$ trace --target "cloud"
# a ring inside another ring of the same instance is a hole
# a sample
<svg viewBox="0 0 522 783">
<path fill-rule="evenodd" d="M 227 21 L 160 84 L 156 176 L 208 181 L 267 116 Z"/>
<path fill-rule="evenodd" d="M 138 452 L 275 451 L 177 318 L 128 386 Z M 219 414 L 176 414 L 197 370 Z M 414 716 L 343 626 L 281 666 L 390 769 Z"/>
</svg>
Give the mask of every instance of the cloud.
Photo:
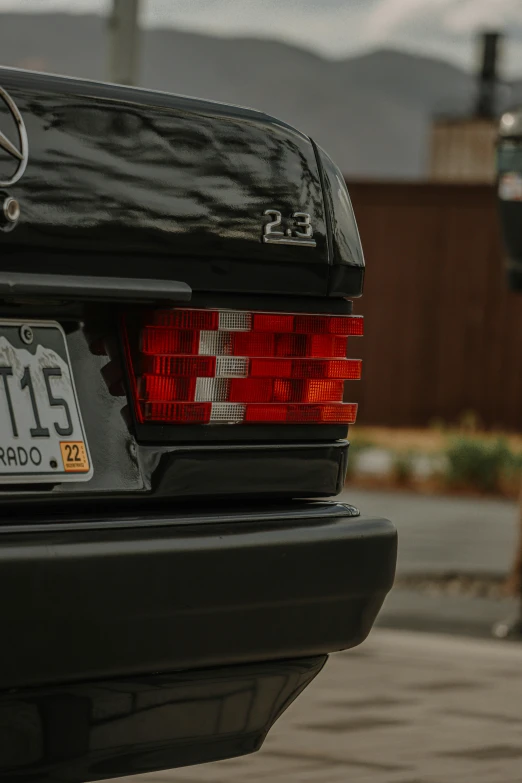
<svg viewBox="0 0 522 783">
<path fill-rule="evenodd" d="M 522 27 L 522 8 L 520 0 L 462 0 L 458 3 L 453 3 L 448 9 L 444 20 L 448 32 L 459 34 L 466 33 L 471 29 L 484 28 L 503 29 L 507 32 L 521 31 Z"/>
<path fill-rule="evenodd" d="M 65 11 L 73 13 L 92 13 L 97 14 L 106 13 L 111 4 L 111 0 L 0 0 L 0 11 L 23 12 L 34 12 Z"/>
<path fill-rule="evenodd" d="M 425 0 L 382 0 L 368 15 L 365 27 L 367 36 L 376 41 L 386 40 L 391 35 L 400 33 L 414 21 L 427 18 L 435 13 L 440 13 L 441 9 L 452 4 L 455 0 L 428 0 L 428 4 Z"/>
<path fill-rule="evenodd" d="M 253 36 L 283 40 L 309 49 L 327 57 L 344 57 L 372 48 L 385 46 L 405 49 L 447 59 L 469 69 L 475 67 L 476 32 L 485 27 L 505 29 L 509 36 L 505 46 L 505 65 L 508 72 L 522 75 L 522 0 L 175 0 L 142 0 L 142 18 L 145 25 L 155 27 L 170 26 L 222 36 Z M 0 0 L 0 10 L 21 11 L 61 11 L 107 14 L 111 6 L 111 0 Z"/>
<path fill-rule="evenodd" d="M 365 21 L 363 36 L 369 46 L 381 46 L 393 41 L 400 46 L 451 59 L 465 65 L 469 68 L 474 66 L 476 61 L 476 36 L 483 29 L 493 29 L 505 32 L 507 36 L 505 50 L 504 66 L 511 73 L 522 74 L 522 11 L 521 0 L 382 0 L 368 14 Z"/>
<path fill-rule="evenodd" d="M 288 41 L 315 50 L 328 57 L 338 57 L 360 47 L 358 33 L 368 8 L 381 0 L 179 0 L 174 4 L 168 0 L 148 0 L 145 16 L 146 23 L 156 26 L 167 23 L 181 28 L 213 32 L 224 36 L 253 35 Z"/>
<path fill-rule="evenodd" d="M 382 0 L 368 15 L 366 27 L 369 35 L 384 37 L 422 30 L 428 35 L 441 32 L 451 36 L 467 35 L 472 31 L 488 27 L 499 29 L 510 29 L 514 25 L 519 27 L 522 23 L 522 11 L 520 0 Z"/>
</svg>

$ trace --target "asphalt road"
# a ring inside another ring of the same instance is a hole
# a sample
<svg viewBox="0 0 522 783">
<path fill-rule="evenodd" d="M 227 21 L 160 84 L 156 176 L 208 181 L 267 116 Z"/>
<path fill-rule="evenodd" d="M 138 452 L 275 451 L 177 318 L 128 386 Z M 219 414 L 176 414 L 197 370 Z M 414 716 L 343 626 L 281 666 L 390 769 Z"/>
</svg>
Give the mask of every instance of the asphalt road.
<svg viewBox="0 0 522 783">
<path fill-rule="evenodd" d="M 515 503 L 499 499 L 447 496 L 434 496 L 403 492 L 364 491 L 349 488 L 339 497 L 343 502 L 347 502 L 359 508 L 363 516 L 383 516 L 392 520 L 397 527 L 399 535 L 398 575 L 453 572 L 502 575 L 507 572 L 515 545 L 517 508 Z"/>
<path fill-rule="evenodd" d="M 519 783 L 522 776 L 522 648 L 518 645 L 398 631 L 376 630 L 361 648 L 332 656 L 322 673 L 277 722 L 259 753 L 234 760 L 122 779 L 124 783 L 263 783 L 444 783 Z"/>
<path fill-rule="evenodd" d="M 504 577 L 508 570 L 516 543 L 517 523 L 517 505 L 505 500 L 448 496 L 430 496 L 404 492 L 384 492 L 349 489 L 341 496 L 342 501 L 351 503 L 360 509 L 363 516 L 387 516 L 397 525 L 399 535 L 398 578 L 418 575 L 435 577 L 447 574 L 474 575 L 497 578 Z M 456 634 L 490 638 L 492 625 L 497 621 L 513 614 L 517 610 L 514 599 L 482 598 L 437 590 L 419 591 L 396 587 L 388 597 L 378 620 L 380 627 Z"/>
</svg>

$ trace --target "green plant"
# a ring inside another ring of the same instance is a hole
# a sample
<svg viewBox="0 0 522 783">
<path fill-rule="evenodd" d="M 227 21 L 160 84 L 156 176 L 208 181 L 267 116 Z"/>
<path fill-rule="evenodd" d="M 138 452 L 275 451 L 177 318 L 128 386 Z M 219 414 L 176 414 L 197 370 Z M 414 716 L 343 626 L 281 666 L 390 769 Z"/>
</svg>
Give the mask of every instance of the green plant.
<svg viewBox="0 0 522 783">
<path fill-rule="evenodd" d="M 414 462 L 415 456 L 412 451 L 401 451 L 394 453 L 391 471 L 394 481 L 400 485 L 406 485 L 410 483 L 412 479 L 414 471 Z"/>
<path fill-rule="evenodd" d="M 447 465 L 446 478 L 449 485 L 469 487 L 486 492 L 499 491 L 503 475 L 513 467 L 515 458 L 504 439 L 493 441 L 482 441 L 478 439 L 462 436 L 451 442 L 446 452 Z"/>
</svg>

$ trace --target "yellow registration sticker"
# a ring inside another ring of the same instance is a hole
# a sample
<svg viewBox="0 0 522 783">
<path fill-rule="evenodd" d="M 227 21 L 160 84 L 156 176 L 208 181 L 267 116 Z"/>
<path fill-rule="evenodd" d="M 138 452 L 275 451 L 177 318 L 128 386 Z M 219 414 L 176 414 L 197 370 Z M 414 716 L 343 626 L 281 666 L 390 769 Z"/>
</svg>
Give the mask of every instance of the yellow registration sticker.
<svg viewBox="0 0 522 783">
<path fill-rule="evenodd" d="M 67 441 L 65 442 L 60 442 L 60 448 L 65 472 L 88 472 L 90 467 L 86 448 L 84 442 L 79 442 Z"/>
</svg>

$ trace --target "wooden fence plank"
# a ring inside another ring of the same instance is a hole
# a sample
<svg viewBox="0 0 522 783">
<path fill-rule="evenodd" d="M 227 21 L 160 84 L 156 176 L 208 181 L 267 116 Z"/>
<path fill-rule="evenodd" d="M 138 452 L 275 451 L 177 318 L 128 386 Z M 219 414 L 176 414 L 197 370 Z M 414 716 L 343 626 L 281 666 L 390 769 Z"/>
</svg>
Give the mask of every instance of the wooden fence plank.
<svg viewBox="0 0 522 783">
<path fill-rule="evenodd" d="M 499 231 L 494 188 L 486 185 L 456 185 L 419 183 L 348 182 L 365 252 L 367 269 L 364 298 L 355 302 L 355 312 L 364 313 L 366 335 L 361 342 L 350 341 L 350 354 L 363 357 L 363 381 L 349 384 L 348 397 L 360 403 L 359 422 L 392 426 L 426 426 L 436 419 L 452 424 L 471 411 L 485 427 L 522 431 L 522 296 L 508 291 L 503 266 L 504 253 Z"/>
</svg>

